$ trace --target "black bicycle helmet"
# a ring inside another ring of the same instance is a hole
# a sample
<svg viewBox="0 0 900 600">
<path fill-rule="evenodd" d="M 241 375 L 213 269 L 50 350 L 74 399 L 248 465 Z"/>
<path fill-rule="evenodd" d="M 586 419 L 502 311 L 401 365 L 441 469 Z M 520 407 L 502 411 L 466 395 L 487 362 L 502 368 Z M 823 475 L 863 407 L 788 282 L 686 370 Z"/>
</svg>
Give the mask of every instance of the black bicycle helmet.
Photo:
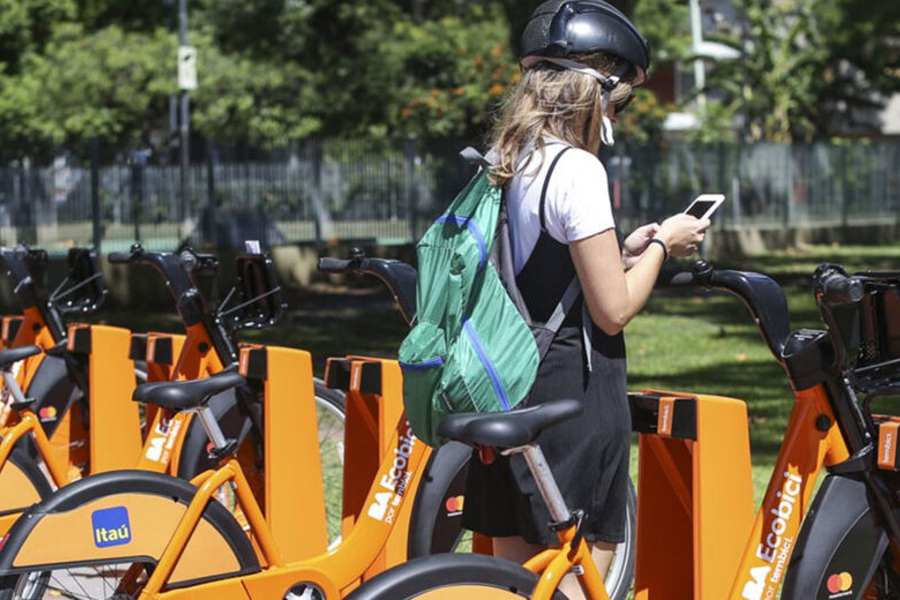
<svg viewBox="0 0 900 600">
<path fill-rule="evenodd" d="M 582 53 L 603 52 L 624 59 L 637 71 L 638 84 L 646 80 L 650 65 L 650 48 L 647 41 L 634 25 L 622 12 L 603 0 L 546 0 L 534 11 L 522 35 L 521 58 L 536 56 L 562 58 Z"/>
</svg>

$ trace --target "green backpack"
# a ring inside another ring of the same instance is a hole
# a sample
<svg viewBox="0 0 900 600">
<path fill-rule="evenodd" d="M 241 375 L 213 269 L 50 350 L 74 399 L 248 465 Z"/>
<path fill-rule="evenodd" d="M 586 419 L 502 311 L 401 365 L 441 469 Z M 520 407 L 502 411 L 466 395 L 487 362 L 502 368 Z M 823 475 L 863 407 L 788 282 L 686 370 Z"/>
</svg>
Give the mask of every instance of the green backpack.
<svg viewBox="0 0 900 600">
<path fill-rule="evenodd" d="M 439 445 L 437 427 L 443 417 L 455 412 L 495 412 L 511 410 L 525 399 L 535 380 L 539 364 L 569 309 L 581 295 L 577 277 L 573 279 L 548 323 L 533 324 L 515 283 L 503 190 L 491 184 L 486 166 L 480 170 L 459 194 L 444 214 L 432 224 L 418 244 L 417 322 L 400 347 L 399 358 L 404 378 L 404 403 L 414 434 L 432 446 Z M 484 159 L 468 148 L 463 154 L 467 160 L 473 160 L 473 154 L 485 164 Z M 549 176 L 563 150 L 557 156 L 550 168 Z"/>
</svg>

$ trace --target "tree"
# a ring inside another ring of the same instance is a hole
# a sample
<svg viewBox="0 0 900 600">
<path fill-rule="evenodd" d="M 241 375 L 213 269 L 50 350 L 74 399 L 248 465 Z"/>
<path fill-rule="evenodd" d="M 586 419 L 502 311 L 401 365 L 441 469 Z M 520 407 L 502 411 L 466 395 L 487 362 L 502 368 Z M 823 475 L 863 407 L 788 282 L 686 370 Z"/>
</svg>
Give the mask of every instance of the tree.
<svg viewBox="0 0 900 600">
<path fill-rule="evenodd" d="M 152 34 L 127 33 L 114 26 L 89 34 L 78 24 L 59 24 L 42 54 L 30 53 L 23 61 L 24 68 L 18 76 L 0 80 L 0 129 L 11 149 L 21 155 L 51 152 L 54 147 L 65 145 L 78 149 L 93 137 L 118 146 L 147 145 L 153 132 L 160 129 L 167 111 L 165 98 L 174 88 L 171 57 L 175 54 L 174 40 L 162 30 Z"/>
<path fill-rule="evenodd" d="M 868 2 L 861 0 L 740 0 L 746 23 L 711 38 L 738 49 L 743 55 L 741 59 L 720 64 L 708 79 L 708 88 L 724 92 L 723 106 L 733 115 L 742 114 L 749 137 L 758 141 L 803 141 L 846 133 L 852 126 L 867 125 L 858 119 L 862 110 L 883 107 L 885 97 L 900 90 L 900 75 L 894 67 L 900 63 L 900 4 Z"/>
<path fill-rule="evenodd" d="M 0 0 L 0 75 L 20 73 L 22 59 L 30 53 L 39 53 L 43 51 L 56 23 L 69 21 L 75 17 L 76 7 L 74 0 Z"/>
</svg>

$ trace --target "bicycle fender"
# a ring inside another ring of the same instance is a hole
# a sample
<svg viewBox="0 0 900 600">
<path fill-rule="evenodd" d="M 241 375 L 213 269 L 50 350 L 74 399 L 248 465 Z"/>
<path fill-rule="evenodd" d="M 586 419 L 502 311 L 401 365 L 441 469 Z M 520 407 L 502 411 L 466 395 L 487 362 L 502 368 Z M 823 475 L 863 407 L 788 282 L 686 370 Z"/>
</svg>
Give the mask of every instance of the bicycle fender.
<svg viewBox="0 0 900 600">
<path fill-rule="evenodd" d="M 436 449 L 430 456 L 416 493 L 411 519 L 407 553 L 409 558 L 453 551 L 455 545 L 462 531 L 462 514 L 469 461 L 472 457 L 472 448 L 458 442 L 449 442 Z"/>
<path fill-rule="evenodd" d="M 29 508 L 11 529 L 0 553 L 0 576 L 48 568 L 105 562 L 158 562 L 198 488 L 185 481 L 152 472 L 128 470 L 105 473 L 84 478 L 60 489 L 44 501 Z M 213 500 L 206 507 L 194 533 L 190 537 L 168 583 L 179 586 L 259 571 L 259 564 L 248 538 L 236 521 L 220 503 Z"/>
<path fill-rule="evenodd" d="M 25 509 L 52 494 L 52 489 L 46 477 L 29 454 L 17 445 L 10 454 L 6 463 L 0 465 L 0 534 L 5 533 L 14 523 Z"/>
<path fill-rule="evenodd" d="M 888 545 L 888 536 L 880 521 L 874 502 L 867 491 L 866 485 L 860 478 L 838 475 L 828 475 L 815 498 L 800 532 L 797 544 L 788 568 L 781 596 L 782 600 L 860 600 Z"/>
<path fill-rule="evenodd" d="M 76 401 L 84 396 L 71 376 L 65 359 L 57 356 L 44 356 L 28 387 L 25 391 L 27 396 L 35 399 L 34 411 L 39 417 L 45 432 L 49 438 L 53 435 L 59 423 L 68 411 L 72 409 Z"/>
</svg>

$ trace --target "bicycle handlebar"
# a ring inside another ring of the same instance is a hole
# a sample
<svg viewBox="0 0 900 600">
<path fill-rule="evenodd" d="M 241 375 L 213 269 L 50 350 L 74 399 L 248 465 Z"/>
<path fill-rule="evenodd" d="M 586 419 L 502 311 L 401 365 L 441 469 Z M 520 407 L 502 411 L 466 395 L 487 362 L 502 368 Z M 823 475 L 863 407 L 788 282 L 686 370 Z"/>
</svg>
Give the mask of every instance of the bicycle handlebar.
<svg viewBox="0 0 900 600">
<path fill-rule="evenodd" d="M 179 255 L 179 260 L 183 268 L 188 272 L 207 273 L 211 272 L 213 273 L 217 270 L 219 263 L 218 259 L 215 255 L 209 254 L 201 254 L 189 249 L 185 249 Z"/>
<path fill-rule="evenodd" d="M 735 296 L 743 302 L 755 320 L 766 343 L 777 359 L 781 360 L 784 347 L 790 333 L 790 318 L 786 298 L 782 289 L 774 280 L 760 273 L 729 270 L 716 270 L 708 261 L 697 261 L 692 270 L 675 274 L 668 283 L 674 287 L 691 286 L 700 286 L 727 292 Z"/>
<path fill-rule="evenodd" d="M 155 267 L 164 277 L 171 284 L 180 292 L 193 286 L 192 282 L 183 281 L 183 274 L 215 271 L 218 267 L 218 259 L 214 255 L 197 253 L 190 249 L 186 249 L 177 255 L 165 252 L 147 252 L 138 244 L 134 244 L 129 252 L 113 252 L 107 255 L 109 262 L 115 264 L 143 264 Z"/>
<path fill-rule="evenodd" d="M 865 287 L 864 280 L 857 276 L 849 276 L 837 267 L 829 265 L 816 274 L 816 279 L 821 291 L 821 297 L 827 304 L 843 304 L 859 302 L 865 294 Z"/>
<path fill-rule="evenodd" d="M 134 254 L 129 252 L 113 252 L 108 254 L 107 258 L 110 263 L 117 264 L 123 264 L 129 262 L 133 258 Z"/>
<path fill-rule="evenodd" d="M 323 272 L 336 274 L 353 272 L 378 278 L 389 290 L 398 304 L 401 314 L 411 327 L 416 321 L 416 281 L 417 273 L 416 269 L 407 263 L 398 260 L 374 258 L 367 258 L 359 249 L 354 249 L 349 260 L 338 259 L 330 257 L 319 258 L 318 269 Z"/>
<path fill-rule="evenodd" d="M 339 259 L 331 257 L 323 257 L 319 259 L 317 267 L 320 272 L 331 273 L 337 274 L 350 272 L 356 269 L 354 261 Z"/>
</svg>

